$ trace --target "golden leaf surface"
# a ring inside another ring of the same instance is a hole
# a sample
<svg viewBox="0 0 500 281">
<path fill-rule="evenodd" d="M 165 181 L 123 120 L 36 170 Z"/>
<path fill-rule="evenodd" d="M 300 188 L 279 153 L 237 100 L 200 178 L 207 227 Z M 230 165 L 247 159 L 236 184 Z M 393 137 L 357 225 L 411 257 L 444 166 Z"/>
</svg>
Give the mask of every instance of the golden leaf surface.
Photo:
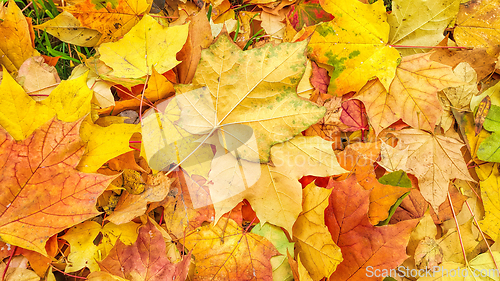
<svg viewBox="0 0 500 281">
<path fill-rule="evenodd" d="M 329 197 L 332 191 L 330 190 L 318 187 L 312 182 L 303 191 L 303 210 L 294 225 L 293 230 L 293 240 L 296 241 L 296 255 L 300 255 L 303 265 L 309 272 L 313 280 L 318 281 L 325 277 L 329 278 L 338 266 L 343 260 L 341 250 L 333 240 L 325 223 L 324 213 L 329 203 Z"/>
<path fill-rule="evenodd" d="M 424 53 L 405 57 L 397 68 L 395 80 L 391 83 L 388 92 L 379 81 L 371 81 L 365 86 L 355 98 L 361 100 L 365 105 L 367 113 L 370 119 L 370 123 L 373 127 L 377 135 L 382 130 L 401 118 L 406 123 L 412 127 L 433 132 L 437 121 L 441 116 L 443 110 L 437 96 L 437 92 L 447 87 L 461 86 L 464 83 L 454 74 L 449 66 L 430 60 L 431 53 Z"/>
<path fill-rule="evenodd" d="M 387 45 L 390 27 L 387 21 L 387 15 L 383 2 L 376 2 L 372 4 L 364 4 L 356 0 L 323 0 L 319 2 L 325 11 L 335 16 L 332 21 L 324 23 L 318 25 L 308 45 L 308 51 L 311 57 L 318 62 L 330 65 L 335 68 L 330 74 L 331 78 L 329 90 L 339 96 L 346 94 L 351 91 L 359 91 L 368 80 L 378 77 L 387 90 L 394 77 L 396 68 L 400 59 L 400 55 L 396 49 Z"/>
<path fill-rule="evenodd" d="M 254 279 L 259 280 L 272 280 L 272 268 L 270 260 L 273 256 L 279 255 L 279 253 L 270 241 L 259 235 L 246 232 L 242 229 L 231 219 L 221 219 L 216 226 L 210 225 L 200 227 L 195 231 L 188 235 L 183 239 L 187 248 L 191 250 L 197 261 L 196 268 L 197 273 L 194 277 L 194 280 L 250 280 Z"/>
</svg>

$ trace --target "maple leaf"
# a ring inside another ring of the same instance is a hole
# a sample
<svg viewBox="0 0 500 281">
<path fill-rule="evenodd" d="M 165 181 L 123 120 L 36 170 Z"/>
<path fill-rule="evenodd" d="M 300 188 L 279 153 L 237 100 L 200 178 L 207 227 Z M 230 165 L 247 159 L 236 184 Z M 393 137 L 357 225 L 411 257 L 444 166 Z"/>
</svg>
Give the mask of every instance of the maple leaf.
<svg viewBox="0 0 500 281">
<path fill-rule="evenodd" d="M 479 47 L 483 47 L 487 48 L 487 52 L 493 55 L 499 52 L 494 48 L 500 43 L 500 39 L 498 35 L 498 30 L 500 27 L 500 19 L 491 16 L 498 14 L 500 10 L 499 6 L 500 2 L 497 0 L 481 0 L 468 3 L 464 3 L 460 5 L 460 9 L 456 21 L 456 27 L 454 31 L 454 36 L 458 45 L 462 46 Z"/>
<path fill-rule="evenodd" d="M 227 184 L 228 175 L 220 173 L 217 169 L 214 174 L 210 173 L 210 178 L 213 184 L 209 186 L 217 220 L 225 213 L 231 210 L 245 198 L 250 203 L 261 223 L 269 222 L 275 225 L 285 228 L 291 234 L 292 228 L 302 208 L 302 188 L 298 180 L 306 175 L 325 176 L 340 174 L 347 172 L 338 163 L 335 155 L 331 147 L 332 143 L 317 137 L 298 136 L 287 142 L 271 147 L 271 156 L 274 165 L 253 163 L 246 163 L 248 171 L 238 174 L 249 182 L 252 180 L 256 183 L 248 187 L 234 188 L 243 180 L 236 180 L 230 181 L 231 185 Z M 231 154 L 226 154 L 227 158 L 219 157 L 214 160 L 215 167 L 219 167 L 223 171 L 227 171 L 228 166 L 216 161 L 220 160 L 226 162 L 235 161 Z M 233 162 L 236 167 L 232 173 L 239 173 L 239 163 Z M 256 172 L 250 169 L 260 169 Z"/>
<path fill-rule="evenodd" d="M 349 100 L 342 103 L 342 112 L 340 117 L 340 121 L 346 125 L 351 127 L 346 131 L 368 130 L 368 124 L 366 116 L 365 108 L 362 102 L 355 100 Z"/>
<path fill-rule="evenodd" d="M 445 28 L 453 21 L 459 9 L 460 0 L 442 0 L 429 2 L 424 0 L 404 1 L 396 0 L 392 2 L 392 11 L 388 16 L 388 21 L 391 26 L 389 38 L 390 44 L 396 45 L 419 46 L 435 46 L 444 39 L 443 33 Z M 407 55 L 424 52 L 425 49 L 398 49 L 403 55 Z"/>
<path fill-rule="evenodd" d="M 409 152 L 407 147 L 403 149 L 397 149 L 393 147 L 382 141 L 381 143 L 381 147 L 380 160 L 376 162 L 389 172 L 393 172 L 399 170 L 407 170 L 407 163 Z"/>
<path fill-rule="evenodd" d="M 373 270 L 380 269 L 389 270 L 397 266 L 406 259 L 406 247 L 411 231 L 417 224 L 418 220 L 411 220 L 400 222 L 396 224 L 377 227 L 372 225 L 368 220 L 367 214 L 369 201 L 369 191 L 363 189 L 356 181 L 356 177 L 352 176 L 341 182 L 333 182 L 333 190 L 329 200 L 330 204 L 325 211 L 325 222 L 334 241 L 342 250 L 343 261 L 337 266 L 337 270 L 331 275 L 330 280 L 366 280 L 368 272 L 367 267 L 371 266 Z M 382 280 L 383 276 L 379 276 L 376 280 Z"/>
<path fill-rule="evenodd" d="M 138 235 L 137 231 L 140 225 L 133 222 L 129 222 L 121 225 L 116 225 L 112 223 L 107 223 L 103 228 L 99 223 L 92 221 L 86 221 L 69 229 L 61 238 L 67 241 L 71 247 L 71 253 L 67 256 L 68 263 L 66 268 L 66 272 L 74 272 L 82 269 L 88 267 L 91 272 L 99 271 L 99 267 L 98 262 L 107 257 L 119 238 L 125 245 L 132 245 L 136 240 Z M 99 241 L 98 245 L 94 242 L 100 234 L 103 238 Z"/>
<path fill-rule="evenodd" d="M 435 124 L 442 113 L 442 107 L 437 97 L 437 92 L 447 87 L 463 85 L 463 82 L 455 76 L 450 67 L 430 60 L 431 53 L 426 53 L 422 54 L 417 54 L 403 58 L 401 63 L 396 70 L 396 77 L 390 85 L 388 92 L 381 82 L 377 81 L 370 82 L 353 98 L 360 99 L 365 104 L 367 113 L 370 119 L 370 123 L 373 127 L 377 135 L 383 129 L 387 127 L 401 118 L 404 122 L 413 127 L 433 132 Z"/>
<path fill-rule="evenodd" d="M 475 48 L 471 50 L 459 50 L 439 49 L 433 52 L 431 59 L 438 62 L 448 65 L 454 68 L 461 62 L 466 62 L 476 71 L 478 80 L 482 80 L 489 75 L 494 71 L 495 65 L 494 61 L 496 57 L 487 53 L 485 48 Z"/>
<path fill-rule="evenodd" d="M 396 133 L 399 140 L 398 144 L 395 148 L 401 150 L 407 148 L 409 153 L 406 172 L 413 174 L 419 179 L 419 185 L 422 195 L 431 205 L 436 211 L 439 205 L 445 201 L 448 191 L 449 181 L 454 178 L 471 181 L 475 181 L 469 174 L 465 161 L 460 150 L 464 145 L 461 141 L 451 138 L 443 136 L 429 134 L 423 131 L 412 129 L 406 129 Z"/>
<path fill-rule="evenodd" d="M 80 139 L 78 133 L 81 122 L 67 123 L 54 119 L 37 129 L 28 139 L 17 143 L 1 127 L 0 132 L 1 143 L 0 150 L 1 175 L 0 184 L 6 187 L 0 191 L 1 212 L 0 219 L 0 236 L 5 242 L 46 255 L 45 242 L 53 235 L 69 227 L 99 214 L 95 209 L 95 203 L 97 198 L 115 177 L 96 174 L 89 174 L 78 172 L 75 168 L 84 150 L 84 144 Z"/>
<path fill-rule="evenodd" d="M 194 16 L 189 24 L 189 34 L 186 43 L 182 49 L 178 54 L 177 58 L 182 61 L 176 68 L 177 70 L 178 81 L 182 84 L 187 84 L 191 82 L 195 74 L 201 55 L 202 49 L 209 47 L 213 39 L 210 24 L 206 16 L 205 8 L 203 7 L 198 14 Z"/>
<path fill-rule="evenodd" d="M 22 86 L 25 91 L 36 97 L 34 98 L 40 98 L 35 95 L 49 95 L 50 93 L 56 86 L 61 80 L 57 72 L 56 68 L 45 63 L 43 56 L 36 56 L 28 59 L 23 63 L 19 69 L 18 75 L 15 80 Z"/>
<path fill-rule="evenodd" d="M 147 11 L 151 5 L 144 0 L 121 0 L 110 2 L 95 2 L 91 0 L 83 0 L 81 1 L 77 1 L 75 5 L 65 6 L 64 10 L 69 12 L 80 22 L 82 26 L 99 31 L 102 35 L 98 44 L 105 42 L 114 41 L 123 36 L 139 22 L 140 15 Z"/>
<path fill-rule="evenodd" d="M 149 15 L 145 15 L 124 37 L 116 42 L 104 43 L 100 45 L 98 49 L 101 55 L 100 59 L 114 70 L 109 74 L 121 78 L 139 78 L 147 75 L 151 75 L 153 66 L 160 73 L 164 73 L 180 63 L 176 58 L 176 53 L 181 50 L 187 38 L 189 25 L 185 25 L 170 27 L 164 27 L 157 22 Z M 168 40 L 173 37 L 177 40 Z"/>
<path fill-rule="evenodd" d="M 339 248 L 332 239 L 327 227 L 325 226 L 324 221 L 325 208 L 328 206 L 328 199 L 332 191 L 322 188 L 317 187 L 314 183 L 310 183 L 303 191 L 303 211 L 295 223 L 293 229 L 293 238 L 297 243 L 296 252 L 300 257 L 305 267 L 309 272 L 313 280 L 319 280 L 325 277 L 329 277 L 343 260 L 343 256 Z"/>
<path fill-rule="evenodd" d="M 308 52 L 311 57 L 318 62 L 334 66 L 334 70 L 330 72 L 331 79 L 329 90 L 339 96 L 346 94 L 351 91 L 359 91 L 365 83 L 374 77 L 378 77 L 387 90 L 395 74 L 395 70 L 400 58 L 398 51 L 387 45 L 389 33 L 389 26 L 386 12 L 383 2 L 376 2 L 372 4 L 364 4 L 356 0 L 345 1 L 341 0 L 320 0 L 321 5 L 324 9 L 335 17 L 332 21 L 318 25 L 308 45 Z"/>
<path fill-rule="evenodd" d="M 83 141 L 87 143 L 85 152 L 77 167 L 77 169 L 83 172 L 96 172 L 104 163 L 113 158 L 132 150 L 129 146 L 129 141 L 133 134 L 139 131 L 140 129 L 139 125 L 119 123 L 110 125 L 106 127 L 102 127 L 96 124 L 86 121 L 82 123 L 80 134 Z"/>
<path fill-rule="evenodd" d="M 237 280 L 272 280 L 272 268 L 270 260 L 273 256 L 279 255 L 273 244 L 263 237 L 257 234 L 249 233 L 242 229 L 232 219 L 221 219 L 216 226 L 210 225 L 201 227 L 184 238 L 183 241 L 187 247 L 196 258 L 196 273 L 194 280 L 205 280 L 209 278 L 213 280 L 228 280 L 232 279 Z"/>
<path fill-rule="evenodd" d="M 40 54 L 34 49 L 33 39 L 31 35 L 30 30 L 32 31 L 30 19 L 25 18 L 21 11 L 14 1 L 10 1 L 7 8 L 3 15 L 0 14 L 0 59 L 0 63 L 10 72 L 16 72 L 25 60 L 33 56 L 36 56 Z"/>
<path fill-rule="evenodd" d="M 54 18 L 42 24 L 33 27 L 35 28 L 43 30 L 64 42 L 80 46 L 87 47 L 92 47 L 96 45 L 99 41 L 102 35 L 99 31 L 81 26 L 80 22 L 70 12 L 64 11 L 58 15 Z"/>
<path fill-rule="evenodd" d="M 266 163 L 269 159 L 269 150 L 271 145 L 288 140 L 318 120 L 324 113 L 324 109 L 298 98 L 294 89 L 303 73 L 305 65 L 304 42 L 279 44 L 276 48 L 269 45 L 243 52 L 223 33 L 211 47 L 203 51 L 192 85 L 177 85 L 178 94 L 175 99 L 175 104 L 170 102 L 164 114 L 150 114 L 143 119 L 143 140 L 149 165 L 163 169 L 173 163 L 180 165 L 191 157 L 192 163 L 186 163 L 185 168 L 192 166 L 202 167 L 205 176 L 208 171 L 210 162 L 213 156 L 209 156 L 211 149 L 207 144 L 208 138 L 213 134 L 225 149 L 231 151 L 238 149 L 239 158 Z M 168 141 L 163 139 L 161 131 L 172 137 Z M 191 139 L 201 139 L 196 143 L 191 143 Z"/>
<path fill-rule="evenodd" d="M 320 0 L 301 0 L 292 6 L 287 16 L 290 20 L 290 22 L 297 32 L 305 26 L 311 26 L 315 24 L 332 20 L 333 16 L 323 10 L 320 4 Z"/>
<path fill-rule="evenodd" d="M 4 280 L 9 281 L 35 281 L 40 279 L 35 272 L 27 268 L 27 261 L 25 257 L 18 256 L 20 257 L 14 257 L 8 265 L 3 262 L 0 263 L 0 270 L 5 273 Z"/>
<path fill-rule="evenodd" d="M 386 219 L 389 213 L 391 206 L 404 194 L 409 191 L 407 188 L 396 186 L 382 184 L 377 180 L 373 165 L 380 152 L 380 142 L 375 143 L 357 143 L 347 146 L 346 149 L 337 155 L 340 165 L 350 172 L 339 177 L 338 180 L 343 180 L 354 174 L 359 184 L 367 190 L 371 190 L 370 195 L 370 202 L 368 215 L 370 222 L 374 225 Z"/>
<path fill-rule="evenodd" d="M 188 254 L 181 262 L 174 264 L 166 257 L 166 244 L 161 232 L 156 227 L 149 219 L 147 223 L 139 228 L 139 233 L 136 241 L 131 245 L 126 245 L 119 239 L 108 255 L 99 265 L 102 271 L 131 281 L 154 280 L 175 280 L 174 277 L 184 281 L 187 276 L 189 265 L 192 257 Z M 94 273 L 89 275 L 90 280 Z"/>
<path fill-rule="evenodd" d="M 63 81 L 50 93 L 49 97 L 38 103 L 30 97 L 19 84 L 17 84 L 7 71 L 3 71 L 4 75 L 0 85 L 0 124 L 15 140 L 22 140 L 33 133 L 33 131 L 57 115 L 60 120 L 67 122 L 73 122 L 83 117 L 90 112 L 90 101 L 92 97 L 92 92 L 85 83 L 86 74 L 76 79 Z"/>
<path fill-rule="evenodd" d="M 171 188 L 175 193 L 166 197 L 164 205 L 164 216 L 168 231 L 180 239 L 184 234 L 201 226 L 203 222 L 207 221 L 212 222 L 215 214 L 208 188 L 205 183 L 207 181 L 197 176 L 190 177 L 183 171 L 175 171 L 176 176 L 175 180 L 172 184 Z"/>
</svg>

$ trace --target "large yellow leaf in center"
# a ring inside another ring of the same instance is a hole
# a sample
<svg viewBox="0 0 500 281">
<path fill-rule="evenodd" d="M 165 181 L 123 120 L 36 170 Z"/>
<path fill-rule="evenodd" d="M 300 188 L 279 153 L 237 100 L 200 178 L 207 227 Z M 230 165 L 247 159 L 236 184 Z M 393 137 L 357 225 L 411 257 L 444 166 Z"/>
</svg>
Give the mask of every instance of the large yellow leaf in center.
<svg viewBox="0 0 500 281">
<path fill-rule="evenodd" d="M 178 85 L 176 89 L 178 94 L 174 100 L 175 106 L 171 106 L 164 113 L 147 115 L 143 120 L 143 142 L 149 164 L 157 169 L 162 169 L 173 163 L 180 165 L 198 157 L 203 147 L 213 139 L 239 159 L 265 163 L 269 161 L 270 147 L 274 144 L 286 141 L 307 128 L 324 115 L 325 109 L 298 97 L 296 88 L 304 72 L 306 60 L 304 53 L 306 42 L 287 43 L 276 46 L 269 45 L 243 52 L 226 35 L 222 35 L 209 49 L 204 50 L 192 84 L 188 85 Z M 165 150 L 165 146 L 173 148 Z M 215 135 L 219 137 L 208 139 Z"/>
</svg>

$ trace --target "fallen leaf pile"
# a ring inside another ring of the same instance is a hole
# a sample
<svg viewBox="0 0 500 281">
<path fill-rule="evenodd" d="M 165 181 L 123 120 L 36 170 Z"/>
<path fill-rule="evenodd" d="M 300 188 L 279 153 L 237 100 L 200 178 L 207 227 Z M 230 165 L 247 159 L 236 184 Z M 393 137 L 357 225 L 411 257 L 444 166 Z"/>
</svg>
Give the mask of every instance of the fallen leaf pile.
<svg viewBox="0 0 500 281">
<path fill-rule="evenodd" d="M 500 280 L 500 164 L 500 68 L 497 62 L 500 51 L 500 4 L 497 0 L 377 1 L 339 0 L 230 0 L 172 1 L 127 0 L 105 1 L 78 0 L 54 2 L 60 12 L 56 17 L 34 26 L 13 0 L 0 7 L 0 271 L 3 280 L 304 280 Z M 68 44 L 94 48 L 95 55 L 74 54 L 81 62 L 62 82 L 54 67 L 58 59 L 39 55 L 34 46 L 35 32 L 45 32 Z"/>
</svg>

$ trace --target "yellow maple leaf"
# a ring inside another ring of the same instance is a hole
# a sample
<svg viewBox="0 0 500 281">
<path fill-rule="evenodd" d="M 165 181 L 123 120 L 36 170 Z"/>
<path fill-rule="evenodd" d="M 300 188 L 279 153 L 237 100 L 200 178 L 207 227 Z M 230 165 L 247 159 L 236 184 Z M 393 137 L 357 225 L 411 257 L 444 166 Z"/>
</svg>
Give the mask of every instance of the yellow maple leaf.
<svg viewBox="0 0 500 281">
<path fill-rule="evenodd" d="M 312 175 L 322 177 L 348 172 L 338 164 L 337 159 L 331 147 L 332 143 L 317 137 L 296 136 L 295 138 L 282 144 L 276 145 L 271 148 L 271 157 L 273 161 L 273 165 L 255 163 L 242 160 L 238 161 L 232 154 L 228 153 L 222 156 L 217 155 L 212 164 L 212 170 L 209 176 L 209 183 L 210 192 L 216 213 L 216 220 L 233 208 L 244 199 L 248 200 L 261 222 L 268 222 L 284 228 L 292 234 L 292 227 L 302 209 L 302 187 L 298 180 L 306 175 Z"/>
<path fill-rule="evenodd" d="M 378 1 L 373 4 L 364 4 L 356 0 L 323 0 L 319 2 L 326 11 L 336 17 L 332 21 L 324 23 L 318 25 L 309 43 L 309 55 L 318 62 L 330 65 L 336 68 L 330 73 L 331 79 L 329 88 L 331 92 L 339 96 L 346 94 L 351 91 L 359 91 L 368 80 L 378 77 L 387 90 L 395 75 L 395 71 L 400 59 L 400 55 L 396 49 L 387 45 L 389 34 L 389 26 L 386 11 L 383 2 Z"/>
<path fill-rule="evenodd" d="M 122 78 L 139 78 L 144 76 L 153 74 L 152 70 L 153 66 L 160 73 L 164 73 L 180 63 L 176 58 L 176 54 L 180 51 L 187 39 L 189 26 L 188 24 L 171 27 L 165 27 L 161 25 L 155 20 L 151 16 L 145 15 L 134 27 L 117 42 L 101 44 L 98 50 L 101 55 L 100 59 L 113 69 L 111 75 Z"/>
<path fill-rule="evenodd" d="M 500 213 L 499 204 L 498 189 L 499 191 L 500 174 L 496 168 L 494 168 L 488 177 L 484 180 L 480 182 L 481 188 L 481 197 L 483 201 L 485 211 L 485 215 L 484 219 L 478 222 L 482 230 L 493 239 L 497 240 L 500 236 L 499 226 L 499 222 L 498 217 Z"/>
<path fill-rule="evenodd" d="M 415 0 L 411 1 L 401 0 L 394 0 L 392 3 L 393 10 L 388 16 L 388 22 L 391 26 L 389 38 L 389 43 L 393 45 L 420 46 L 435 46 L 444 39 L 444 29 L 454 20 L 459 8 L 460 0 L 441 0 L 435 1 Z M 421 48 L 402 48 L 398 50 L 404 56 L 427 51 L 429 49 Z"/>
<path fill-rule="evenodd" d="M 279 255 L 273 244 L 263 237 L 259 235 L 246 232 L 242 229 L 231 219 L 222 219 L 216 226 L 211 225 L 203 226 L 192 232 L 183 239 L 184 246 L 191 250 L 197 261 L 195 280 L 249 280 L 253 279 L 260 280 L 272 280 L 272 268 L 270 260 L 273 256 Z"/>
<path fill-rule="evenodd" d="M 133 222 L 130 222 L 119 225 L 108 223 L 103 226 L 94 221 L 85 221 L 69 229 L 61 238 L 69 242 L 71 247 L 71 251 L 67 258 L 68 262 L 65 272 L 75 272 L 88 266 L 91 272 L 99 271 L 99 267 L 98 262 L 103 260 L 108 254 L 118 239 L 127 245 L 131 245 L 136 241 L 138 234 L 138 229 L 140 225 Z M 98 244 L 94 242 L 100 233 L 103 240 L 97 240 Z"/>
<path fill-rule="evenodd" d="M 132 150 L 129 146 L 129 141 L 133 134 L 140 131 L 139 125 L 119 123 L 104 127 L 94 124 L 89 121 L 86 121 L 82 123 L 80 134 L 83 141 L 88 143 L 84 154 L 78 165 L 77 169 L 83 172 L 92 173 L 97 171 L 104 163 L 113 158 Z"/>
<path fill-rule="evenodd" d="M 0 125 L 4 127 L 16 140 L 23 140 L 28 136 L 36 129 L 57 115 L 59 119 L 65 122 L 73 122 L 87 115 L 90 111 L 90 102 L 93 92 L 88 88 L 86 83 L 87 75 L 83 75 L 76 79 L 62 81 L 51 93 L 48 98 L 40 102 L 33 100 L 11 76 L 4 68 L 2 81 L 0 85 Z"/>
<path fill-rule="evenodd" d="M 39 56 L 40 54 L 34 48 L 33 39 L 30 33 L 31 25 L 24 16 L 22 12 L 13 0 L 10 0 L 4 14 L 0 20 L 0 64 L 4 65 L 9 72 L 16 72 L 25 60 L 33 56 Z"/>
</svg>

